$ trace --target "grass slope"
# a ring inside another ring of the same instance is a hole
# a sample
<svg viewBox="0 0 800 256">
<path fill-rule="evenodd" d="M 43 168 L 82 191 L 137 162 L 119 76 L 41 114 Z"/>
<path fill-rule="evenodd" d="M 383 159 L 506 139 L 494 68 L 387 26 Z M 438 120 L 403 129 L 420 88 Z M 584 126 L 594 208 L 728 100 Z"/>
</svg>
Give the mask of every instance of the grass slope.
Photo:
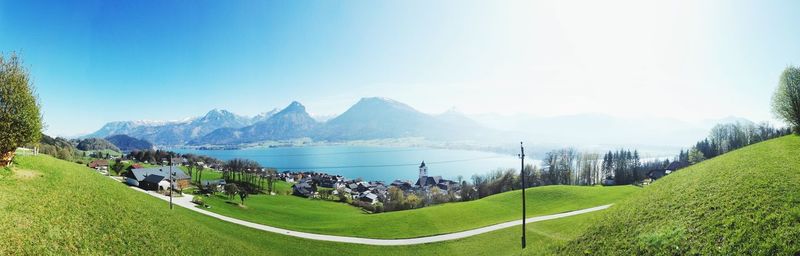
<svg viewBox="0 0 800 256">
<path fill-rule="evenodd" d="M 529 247 L 525 250 L 519 249 L 519 226 L 455 241 L 421 245 L 381 247 L 313 241 L 260 231 L 217 220 L 179 207 L 169 210 L 165 202 L 128 188 L 83 166 L 46 156 L 17 157 L 14 173 L 3 171 L 4 178 L 0 179 L 0 238 L 0 255 L 44 255 L 51 254 L 144 255 L 158 254 L 177 255 L 518 255 L 550 254 L 552 248 L 573 239 L 593 222 L 598 212 L 527 225 Z"/>
<path fill-rule="evenodd" d="M 325 234 L 341 235 L 374 238 L 407 238 L 449 233 L 487 226 L 519 218 L 521 211 L 521 195 L 519 191 L 512 191 L 469 202 L 451 203 L 412 210 L 373 214 L 364 213 L 361 209 L 342 203 L 309 199 L 293 196 L 253 196 L 245 202 L 246 208 L 227 203 L 223 195 L 214 196 L 205 202 L 213 207 L 208 210 L 228 216 L 263 224 L 294 230 Z M 531 217 L 587 208 L 612 203 L 639 191 L 638 187 L 628 186 L 605 187 L 567 186 L 547 186 L 527 189 L 527 214 Z"/>
<path fill-rule="evenodd" d="M 562 249 L 564 254 L 625 255 L 643 255 L 660 254 L 667 255 L 690 254 L 714 255 L 793 255 L 800 253 L 800 136 L 786 136 L 746 147 L 676 172 L 654 183 L 636 196 L 622 202 L 603 214 L 604 218 L 586 233 Z"/>
</svg>

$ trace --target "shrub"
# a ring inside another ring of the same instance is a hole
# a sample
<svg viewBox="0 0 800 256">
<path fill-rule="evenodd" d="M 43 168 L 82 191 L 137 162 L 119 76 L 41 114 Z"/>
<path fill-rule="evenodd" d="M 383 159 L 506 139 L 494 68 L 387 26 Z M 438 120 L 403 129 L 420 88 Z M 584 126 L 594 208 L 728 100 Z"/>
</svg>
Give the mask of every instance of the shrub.
<svg viewBox="0 0 800 256">
<path fill-rule="evenodd" d="M 192 200 L 193 203 L 200 205 L 204 205 L 204 198 L 201 196 L 194 196 Z"/>
</svg>

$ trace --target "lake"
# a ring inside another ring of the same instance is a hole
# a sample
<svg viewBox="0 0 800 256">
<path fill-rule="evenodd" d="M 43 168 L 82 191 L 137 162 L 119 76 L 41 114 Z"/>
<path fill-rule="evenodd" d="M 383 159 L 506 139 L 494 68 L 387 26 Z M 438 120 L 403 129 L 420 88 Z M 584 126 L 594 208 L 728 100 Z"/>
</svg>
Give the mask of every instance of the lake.
<svg viewBox="0 0 800 256">
<path fill-rule="evenodd" d="M 351 179 L 357 178 L 390 182 L 396 179 L 409 180 L 415 181 L 418 176 L 418 167 L 423 159 L 428 167 L 428 176 L 441 176 L 448 179 L 454 179 L 461 174 L 465 179 L 469 179 L 474 174 L 483 174 L 499 168 L 519 168 L 520 162 L 517 156 L 478 151 L 445 149 L 363 146 L 310 146 L 301 147 L 258 148 L 237 150 L 205 150 L 171 149 L 176 152 L 211 156 L 223 160 L 238 158 L 255 160 L 265 167 L 273 167 L 281 171 L 315 171 L 341 175 Z M 531 159 L 526 159 L 526 163 L 533 163 Z"/>
</svg>

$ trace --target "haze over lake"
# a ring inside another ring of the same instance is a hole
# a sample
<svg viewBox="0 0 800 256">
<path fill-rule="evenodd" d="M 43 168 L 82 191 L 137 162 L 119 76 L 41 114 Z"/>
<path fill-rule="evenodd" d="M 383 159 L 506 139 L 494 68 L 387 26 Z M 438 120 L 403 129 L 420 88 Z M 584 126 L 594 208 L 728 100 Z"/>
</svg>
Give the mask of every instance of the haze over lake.
<svg viewBox="0 0 800 256">
<path fill-rule="evenodd" d="M 519 159 L 514 155 L 508 155 L 479 151 L 444 149 L 366 146 L 311 146 L 303 147 L 259 148 L 236 150 L 205 150 L 173 149 L 175 152 L 201 154 L 224 160 L 236 158 L 244 158 L 258 161 L 262 166 L 278 168 L 279 171 L 316 171 L 342 175 L 351 179 L 357 178 L 390 182 L 396 179 L 409 180 L 415 181 L 418 176 L 418 167 L 421 161 L 426 161 L 429 176 L 440 176 L 450 179 L 455 179 L 460 174 L 467 180 L 474 174 L 483 174 L 499 168 L 519 168 Z M 526 159 L 526 163 L 534 163 L 531 159 Z"/>
</svg>

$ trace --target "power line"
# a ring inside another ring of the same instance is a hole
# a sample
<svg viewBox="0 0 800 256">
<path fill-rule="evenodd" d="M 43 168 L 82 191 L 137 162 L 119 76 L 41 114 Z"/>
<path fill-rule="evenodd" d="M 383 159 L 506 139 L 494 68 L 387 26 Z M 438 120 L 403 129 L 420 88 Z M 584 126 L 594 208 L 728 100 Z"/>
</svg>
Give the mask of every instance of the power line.
<svg viewBox="0 0 800 256">
<path fill-rule="evenodd" d="M 433 149 L 402 149 L 400 150 L 385 150 L 363 151 L 353 151 L 341 152 L 319 153 L 309 153 L 287 154 L 265 155 L 255 155 L 258 157 L 283 157 L 304 156 L 328 155 L 336 155 L 357 154 L 380 153 L 393 152 L 397 152 L 420 151 L 424 151 L 435 150 Z"/>
<path fill-rule="evenodd" d="M 342 169 L 365 168 L 376 168 L 399 167 L 415 166 L 420 165 L 417 163 L 413 163 L 409 164 L 392 164 L 370 165 L 363 165 L 341 166 L 331 166 L 309 167 L 272 167 L 276 169 L 291 170 L 302 170 L 325 169 Z M 501 158 L 505 158 L 509 156 L 495 156 L 491 157 L 487 157 L 475 158 L 452 160 L 440 161 L 429 162 L 426 164 L 442 164 L 460 162 L 464 162 L 481 160 Z"/>
</svg>

